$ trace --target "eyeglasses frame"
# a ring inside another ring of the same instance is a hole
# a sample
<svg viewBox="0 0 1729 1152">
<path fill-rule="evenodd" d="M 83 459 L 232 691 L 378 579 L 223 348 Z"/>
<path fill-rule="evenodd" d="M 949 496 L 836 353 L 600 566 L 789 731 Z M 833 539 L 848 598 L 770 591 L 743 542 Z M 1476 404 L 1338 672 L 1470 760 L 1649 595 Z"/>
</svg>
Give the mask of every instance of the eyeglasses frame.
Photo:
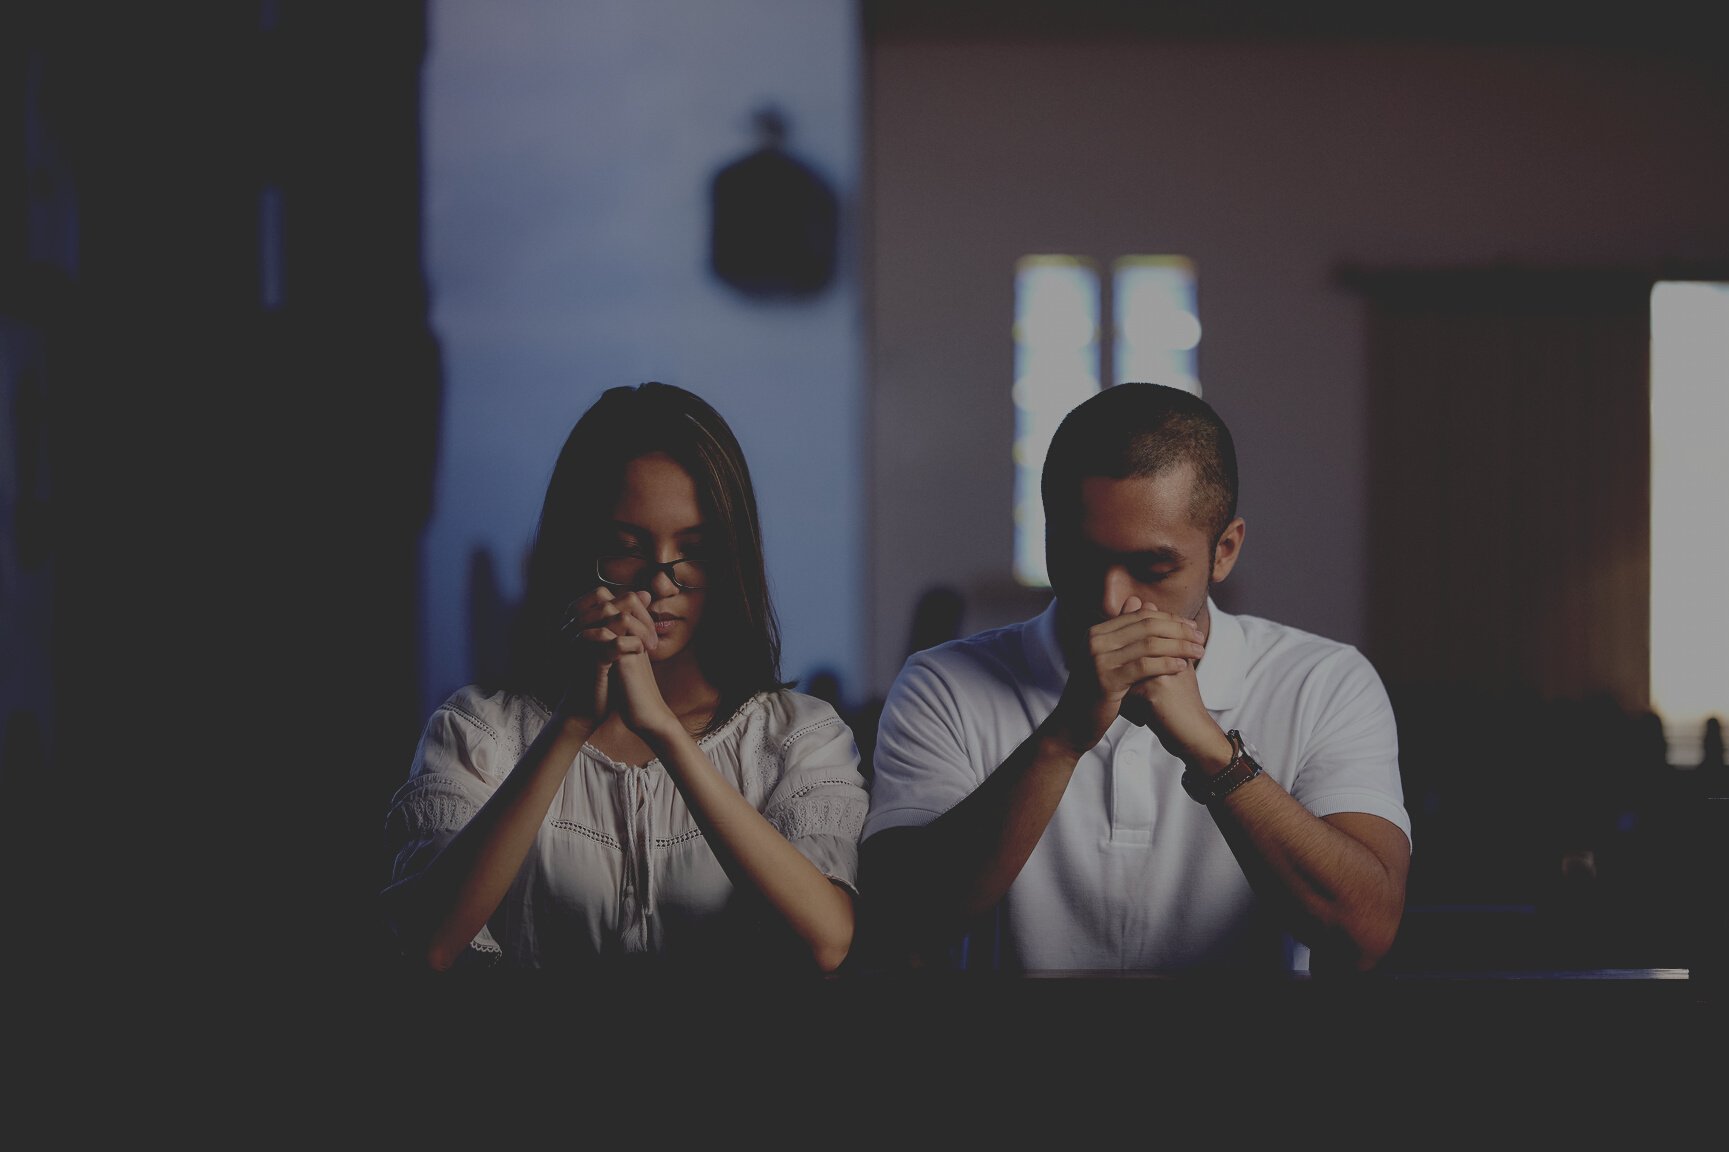
<svg viewBox="0 0 1729 1152">
<path fill-rule="evenodd" d="M 680 582 L 673 573 L 674 567 L 681 563 L 703 563 L 698 557 L 683 556 L 664 562 L 643 560 L 646 579 L 639 577 L 635 584 L 611 581 L 601 571 L 601 565 L 607 559 L 640 559 L 617 554 L 596 557 L 596 576 L 607 588 L 635 590 L 648 588 L 659 574 L 664 573 L 672 584 L 681 591 L 701 591 L 707 585 L 688 585 Z"/>
</svg>

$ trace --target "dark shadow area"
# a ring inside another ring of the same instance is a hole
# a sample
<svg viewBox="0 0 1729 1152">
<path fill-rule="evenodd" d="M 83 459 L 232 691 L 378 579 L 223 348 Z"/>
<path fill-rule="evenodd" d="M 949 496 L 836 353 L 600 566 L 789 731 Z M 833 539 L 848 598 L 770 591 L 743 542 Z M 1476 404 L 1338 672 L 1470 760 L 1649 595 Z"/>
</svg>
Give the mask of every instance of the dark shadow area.
<svg viewBox="0 0 1729 1152">
<path fill-rule="evenodd" d="M 10 923 L 30 923 L 38 946 L 16 962 L 94 987 L 154 973 L 156 990 L 263 984 L 285 971 L 306 982 L 368 968 L 381 958 L 373 918 L 385 800 L 408 764 L 419 729 L 418 540 L 430 511 L 442 373 L 421 266 L 420 74 L 425 51 L 424 4 L 396 1 L 359 8 L 283 0 L 268 5 L 35 3 L 9 7 L 0 29 L 7 87 L 0 258 L 0 326 L 40 346 L 50 647 L 51 719 L 39 741 L 16 716 L 8 724 L 5 882 Z M 19 771 L 42 747 L 40 771 Z"/>
<path fill-rule="evenodd" d="M 1660 716 L 1650 712 L 1627 713 L 1610 698 L 1551 699 L 1457 688 L 1407 686 L 1390 690 L 1399 722 L 1401 768 L 1414 831 L 1406 919 L 1385 967 L 1389 972 L 1691 968 L 1719 954 L 1708 933 L 1720 932 L 1729 889 L 1722 888 L 1724 838 L 1714 818 L 1718 781 L 1691 765 L 1670 764 Z"/>
<path fill-rule="evenodd" d="M 960 637 L 966 610 L 965 595 L 955 586 L 940 584 L 925 589 L 916 600 L 903 659 L 917 652 Z M 855 700 L 842 714 L 852 728 L 860 751 L 862 771 L 867 781 L 871 779 L 878 724 L 884 701 L 882 697 L 873 695 Z"/>
</svg>

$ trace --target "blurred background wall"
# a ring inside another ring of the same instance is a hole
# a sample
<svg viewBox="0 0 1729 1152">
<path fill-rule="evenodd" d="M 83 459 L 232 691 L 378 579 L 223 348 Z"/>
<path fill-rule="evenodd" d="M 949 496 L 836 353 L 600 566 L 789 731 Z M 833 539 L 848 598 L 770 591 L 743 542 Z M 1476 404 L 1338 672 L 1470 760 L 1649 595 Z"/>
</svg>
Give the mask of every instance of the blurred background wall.
<svg viewBox="0 0 1729 1152">
<path fill-rule="evenodd" d="M 1497 270 L 1604 274 L 1617 285 L 1729 264 L 1729 105 L 1720 42 L 1682 5 L 1619 6 L 1602 14 L 1547 5 L 1159 4 L 856 0 L 212 2 L 143 6 L 71 0 L 0 11 L 0 421 L 0 698 L 7 908 L 75 932 L 58 954 L 103 967 L 147 957 L 216 972 L 289 961 L 345 968 L 370 951 L 383 803 L 406 769 L 428 707 L 492 661 L 552 459 L 572 421 L 605 387 L 659 378 L 708 395 L 739 431 L 759 485 L 789 677 L 827 683 L 865 718 L 915 640 L 915 605 L 933 587 L 961 593 L 945 631 L 982 628 L 1038 607 L 1043 594 L 1011 580 L 1014 265 L 1025 254 L 1178 254 L 1197 269 L 1200 385 L 1240 438 L 1249 538 L 1222 601 L 1364 646 L 1390 670 L 1435 638 L 1380 631 L 1409 617 L 1380 603 L 1434 557 L 1377 543 L 1407 499 L 1439 524 L 1460 474 L 1396 469 L 1404 444 L 1375 434 L 1410 375 L 1386 375 L 1377 317 L 1405 273 L 1485 272 L 1505 300 Z M 710 268 L 712 178 L 762 144 L 760 114 L 775 109 L 785 148 L 834 196 L 833 273 L 810 291 L 744 292 Z M 1444 570 L 1450 611 L 1544 597 L 1593 560 L 1460 548 Z M 1620 584 L 1617 638 L 1598 686 L 1635 711 L 1646 602 Z M 1421 385 L 1501 403 L 1524 392 L 1517 375 L 1473 365 Z M 1472 502 L 1496 541 L 1517 540 L 1534 509 Z M 1496 687 L 1542 688 L 1518 651 L 1495 652 Z M 1470 688 L 1472 653 L 1435 648 L 1446 678 Z M 1556 409 L 1542 397 L 1524 405 L 1538 431 Z M 1638 411 L 1643 379 L 1610 395 Z M 1615 356 L 1637 362 L 1639 332 Z M 1605 518 L 1575 499 L 1573 520 Z"/>
<path fill-rule="evenodd" d="M 1729 254 L 1729 217 L 1718 208 L 1729 189 L 1729 108 L 1721 72 L 1666 36 L 1662 9 L 1623 33 L 1514 6 L 1492 21 L 1486 6 L 1318 7 L 1306 17 L 1267 5 L 984 4 L 874 4 L 868 81 L 872 204 L 870 322 L 872 689 L 887 686 L 919 591 L 936 581 L 959 585 L 975 608 L 966 629 L 1021 615 L 1029 598 L 1010 583 L 1015 260 L 1036 253 L 1074 254 L 1101 264 L 1127 254 L 1180 254 L 1193 262 L 1202 333 L 1195 357 L 1203 395 L 1227 418 L 1239 443 L 1245 554 L 1218 596 L 1227 605 L 1368 647 L 1370 632 L 1371 395 L 1366 297 L 1339 281 L 1342 267 L 1650 267 Z M 1504 570 L 1456 593 L 1486 601 L 1537 572 Z M 1484 388 L 1483 418 L 1494 419 L 1503 398 Z"/>
<path fill-rule="evenodd" d="M 761 504 L 771 587 L 783 629 L 783 673 L 798 680 L 823 666 L 853 685 L 862 674 L 865 633 L 863 337 L 858 267 L 862 104 L 861 33 L 856 5 L 847 0 L 648 0 L 632 3 L 513 0 L 484 4 L 433 0 L 424 73 L 426 252 L 434 323 L 445 354 L 445 394 L 434 505 L 423 543 L 423 703 L 428 710 L 476 670 L 468 612 L 476 581 L 491 576 L 503 601 L 519 596 L 524 558 L 553 461 L 572 423 L 604 388 L 655 379 L 687 387 L 710 400 L 732 424 L 748 457 Z M 764 296 L 738 290 L 711 270 L 712 182 L 719 171 L 763 146 L 754 116 L 772 107 L 786 125 L 780 148 L 825 183 L 838 201 L 833 277 L 811 291 Z"/>
</svg>

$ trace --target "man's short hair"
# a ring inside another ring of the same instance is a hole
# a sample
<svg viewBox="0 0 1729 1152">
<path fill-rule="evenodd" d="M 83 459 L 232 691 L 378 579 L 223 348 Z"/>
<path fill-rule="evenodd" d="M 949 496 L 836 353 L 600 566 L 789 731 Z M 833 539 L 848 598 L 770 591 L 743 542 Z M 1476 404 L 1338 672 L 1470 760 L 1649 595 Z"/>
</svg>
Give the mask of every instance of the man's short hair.
<svg viewBox="0 0 1729 1152">
<path fill-rule="evenodd" d="M 1127 382 L 1103 389 L 1071 410 L 1059 425 L 1050 442 L 1040 481 L 1048 531 L 1074 528 L 1078 515 L 1081 481 L 1089 476 L 1116 479 L 1159 476 L 1185 462 L 1192 465 L 1195 479 L 1190 514 L 1195 523 L 1207 529 L 1215 542 L 1236 515 L 1238 492 L 1237 460 L 1231 433 L 1212 407 L 1199 397 L 1180 388 L 1144 382 Z"/>
</svg>

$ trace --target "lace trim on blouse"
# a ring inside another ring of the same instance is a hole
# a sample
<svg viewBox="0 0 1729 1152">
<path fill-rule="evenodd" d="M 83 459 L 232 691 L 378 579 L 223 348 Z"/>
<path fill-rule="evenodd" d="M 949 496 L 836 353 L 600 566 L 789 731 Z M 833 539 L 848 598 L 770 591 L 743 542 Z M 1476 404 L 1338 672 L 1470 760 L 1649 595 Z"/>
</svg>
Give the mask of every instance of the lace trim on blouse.
<svg viewBox="0 0 1729 1152">
<path fill-rule="evenodd" d="M 857 841 L 866 815 L 867 801 L 851 792 L 840 794 L 825 792 L 811 794 L 826 784 L 845 785 L 846 780 L 816 781 L 787 800 L 770 808 L 764 815 L 788 840 L 795 840 L 810 836 L 831 835 Z"/>
<path fill-rule="evenodd" d="M 481 803 L 450 779 L 436 776 L 424 776 L 411 781 L 403 796 L 391 813 L 391 820 L 399 825 L 390 831 L 399 834 L 398 838 L 417 837 L 464 827 L 480 809 Z"/>
</svg>

